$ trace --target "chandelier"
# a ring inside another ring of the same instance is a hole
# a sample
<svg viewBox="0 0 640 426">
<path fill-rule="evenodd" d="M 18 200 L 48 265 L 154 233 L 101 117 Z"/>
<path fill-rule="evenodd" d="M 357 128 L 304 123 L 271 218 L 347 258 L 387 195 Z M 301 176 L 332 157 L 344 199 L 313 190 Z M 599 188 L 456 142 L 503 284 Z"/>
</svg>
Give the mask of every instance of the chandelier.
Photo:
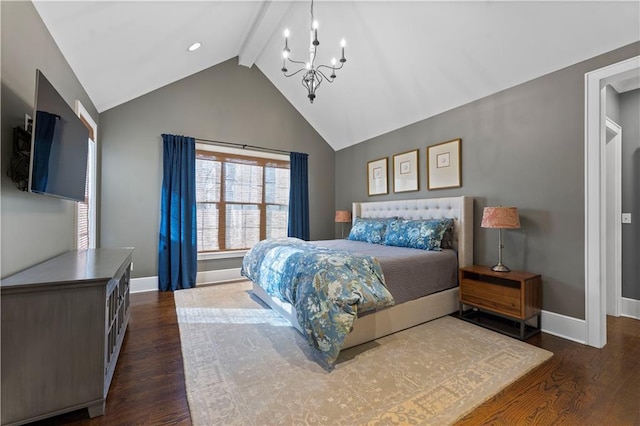
<svg viewBox="0 0 640 426">
<path fill-rule="evenodd" d="M 305 72 L 302 77 L 302 85 L 307 89 L 310 102 L 313 103 L 316 96 L 315 93 L 320 84 L 325 80 L 331 83 L 336 79 L 335 71 L 341 69 L 346 61 L 344 54 L 344 50 L 346 43 L 344 39 L 341 40 L 342 55 L 339 61 L 341 65 L 337 66 L 337 62 L 335 58 L 332 59 L 331 66 L 327 65 L 315 65 L 317 47 L 320 43 L 318 39 L 318 23 L 314 18 L 313 0 L 311 0 L 311 9 L 310 7 L 311 20 L 309 54 L 309 58 L 308 62 L 293 60 L 290 56 L 291 51 L 288 46 L 289 30 L 286 28 L 284 33 L 285 39 L 285 45 L 282 52 L 283 56 L 283 65 L 281 70 L 285 77 L 291 77 L 305 70 Z M 296 71 L 289 74 L 286 65 L 287 60 L 292 63 L 303 66 Z M 331 70 L 331 75 L 324 74 Z"/>
</svg>

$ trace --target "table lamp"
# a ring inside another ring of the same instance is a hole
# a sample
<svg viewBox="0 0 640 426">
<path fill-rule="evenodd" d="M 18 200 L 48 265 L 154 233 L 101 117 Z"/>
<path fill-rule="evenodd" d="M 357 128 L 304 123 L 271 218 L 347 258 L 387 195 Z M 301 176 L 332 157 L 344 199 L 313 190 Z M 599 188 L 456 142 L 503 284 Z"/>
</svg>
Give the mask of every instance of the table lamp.
<svg viewBox="0 0 640 426">
<path fill-rule="evenodd" d="M 335 222 L 337 223 L 341 223 L 341 235 L 343 239 L 344 237 L 344 223 L 348 223 L 352 221 L 351 211 L 339 210 L 335 212 Z"/>
<path fill-rule="evenodd" d="M 502 263 L 502 251 L 503 247 L 502 236 L 502 229 L 515 229 L 520 228 L 520 223 L 518 211 L 516 207 L 506 207 L 501 206 L 497 207 L 484 207 L 481 225 L 484 228 L 495 228 L 499 229 L 499 259 L 497 264 L 491 268 L 493 271 L 502 272 L 508 272 L 511 270 Z"/>
</svg>

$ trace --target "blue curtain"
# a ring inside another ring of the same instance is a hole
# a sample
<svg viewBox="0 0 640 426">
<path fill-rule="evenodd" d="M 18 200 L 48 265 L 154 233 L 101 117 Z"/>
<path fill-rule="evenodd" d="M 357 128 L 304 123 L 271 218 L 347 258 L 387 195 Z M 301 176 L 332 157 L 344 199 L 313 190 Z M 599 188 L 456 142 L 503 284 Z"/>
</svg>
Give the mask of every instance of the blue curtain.
<svg viewBox="0 0 640 426">
<path fill-rule="evenodd" d="M 161 215 L 159 236 L 158 263 L 159 290 L 164 291 L 175 290 L 194 287 L 196 282 L 197 264 L 196 213 L 195 182 L 195 138 L 163 134 L 163 178 L 161 198 Z"/>
<path fill-rule="evenodd" d="M 33 159 L 33 165 L 31 190 L 38 192 L 45 192 L 48 184 L 49 166 L 49 161 L 56 125 L 60 117 L 43 111 L 36 111 Z"/>
<path fill-rule="evenodd" d="M 299 238 L 305 240 L 309 240 L 310 236 L 309 217 L 308 177 L 308 154 L 304 153 L 290 152 L 290 185 L 289 208 L 288 236 Z"/>
</svg>

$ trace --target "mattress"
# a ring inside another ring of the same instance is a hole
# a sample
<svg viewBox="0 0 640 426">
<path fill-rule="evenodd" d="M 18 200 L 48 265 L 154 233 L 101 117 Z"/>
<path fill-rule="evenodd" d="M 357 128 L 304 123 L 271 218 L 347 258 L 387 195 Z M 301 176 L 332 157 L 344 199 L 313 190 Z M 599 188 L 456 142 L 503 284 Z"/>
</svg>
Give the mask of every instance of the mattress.
<svg viewBox="0 0 640 426">
<path fill-rule="evenodd" d="M 441 251 L 429 251 L 425 250 L 390 246 L 343 239 L 331 240 L 312 241 L 313 244 L 337 250 L 343 250 L 376 257 L 382 268 L 387 288 L 394 298 L 396 305 L 457 286 L 458 275 L 457 271 L 458 265 L 456 252 L 448 248 Z"/>
</svg>

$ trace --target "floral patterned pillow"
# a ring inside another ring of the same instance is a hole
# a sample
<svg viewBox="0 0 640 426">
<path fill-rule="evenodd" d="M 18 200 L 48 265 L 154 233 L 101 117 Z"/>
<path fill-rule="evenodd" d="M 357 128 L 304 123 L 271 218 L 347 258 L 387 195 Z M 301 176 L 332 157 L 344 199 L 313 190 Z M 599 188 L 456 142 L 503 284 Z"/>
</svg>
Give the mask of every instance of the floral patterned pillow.
<svg viewBox="0 0 640 426">
<path fill-rule="evenodd" d="M 348 236 L 349 240 L 359 241 L 378 244 L 384 244 L 387 225 L 391 219 L 364 219 L 357 216 Z"/>
<path fill-rule="evenodd" d="M 391 221 L 388 225 L 384 245 L 414 248 L 428 250 L 440 251 L 442 239 L 446 230 L 452 226 L 453 220 L 449 219 L 419 220 L 407 220 L 400 219 Z"/>
</svg>

